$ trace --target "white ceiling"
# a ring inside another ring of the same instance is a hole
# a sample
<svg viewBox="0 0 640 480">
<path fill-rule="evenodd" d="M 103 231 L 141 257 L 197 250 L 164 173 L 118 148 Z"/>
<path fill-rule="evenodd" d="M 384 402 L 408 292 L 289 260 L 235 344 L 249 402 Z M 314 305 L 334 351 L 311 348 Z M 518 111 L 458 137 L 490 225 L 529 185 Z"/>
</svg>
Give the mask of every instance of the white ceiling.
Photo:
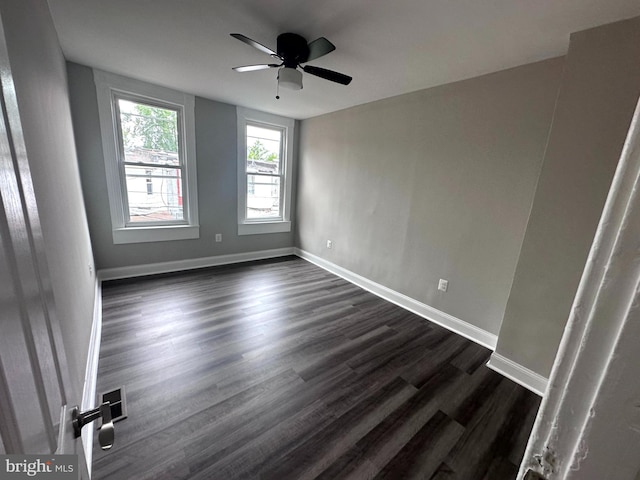
<svg viewBox="0 0 640 480">
<path fill-rule="evenodd" d="M 155 83 L 216 100 L 301 119 L 388 97 L 565 54 L 570 33 L 617 20 L 640 15 L 640 0 L 247 0 L 48 0 L 64 53 L 68 60 Z M 294 31 L 309 41 L 323 35 L 336 45 L 336 51 L 309 63 L 353 76 L 353 82 L 346 87 L 305 74 L 303 91 L 280 90 L 280 100 L 275 100 L 277 69 L 242 73 L 231 71 L 233 66 L 271 62 L 270 57 L 231 37 L 229 33 L 241 33 L 275 50 L 277 34 Z"/>
</svg>

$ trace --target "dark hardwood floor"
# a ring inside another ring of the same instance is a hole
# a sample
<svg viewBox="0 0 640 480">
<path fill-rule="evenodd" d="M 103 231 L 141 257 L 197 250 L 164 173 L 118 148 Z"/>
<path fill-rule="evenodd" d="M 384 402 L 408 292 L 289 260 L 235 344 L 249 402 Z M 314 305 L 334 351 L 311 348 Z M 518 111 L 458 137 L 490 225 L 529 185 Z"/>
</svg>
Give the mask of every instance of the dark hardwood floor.
<svg viewBox="0 0 640 480">
<path fill-rule="evenodd" d="M 126 385 L 129 418 L 116 424 L 116 444 L 108 453 L 94 447 L 93 479 L 351 479 L 514 480 L 539 403 L 539 397 L 485 367 L 490 351 L 379 298 L 303 260 L 288 258 L 103 284 L 103 330 L 98 379 L 98 393 Z"/>
</svg>

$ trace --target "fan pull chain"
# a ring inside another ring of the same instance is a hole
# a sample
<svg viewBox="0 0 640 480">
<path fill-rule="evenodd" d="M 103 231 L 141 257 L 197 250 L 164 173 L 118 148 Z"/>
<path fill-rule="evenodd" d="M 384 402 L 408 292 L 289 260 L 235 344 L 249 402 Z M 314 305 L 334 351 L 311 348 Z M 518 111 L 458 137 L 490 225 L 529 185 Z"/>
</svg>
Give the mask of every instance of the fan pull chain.
<svg viewBox="0 0 640 480">
<path fill-rule="evenodd" d="M 276 84 L 277 84 L 276 91 L 276 96 L 275 98 L 279 100 L 280 99 L 279 92 L 279 81 L 277 81 Z"/>
</svg>

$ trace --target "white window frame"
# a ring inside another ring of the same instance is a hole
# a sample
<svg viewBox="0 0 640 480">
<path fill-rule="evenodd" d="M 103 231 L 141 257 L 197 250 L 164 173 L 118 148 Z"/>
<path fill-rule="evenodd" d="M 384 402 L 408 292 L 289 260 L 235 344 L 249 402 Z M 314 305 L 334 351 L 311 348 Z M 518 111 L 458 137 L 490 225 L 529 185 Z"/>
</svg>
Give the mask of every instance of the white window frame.
<svg viewBox="0 0 640 480">
<path fill-rule="evenodd" d="M 114 244 L 167 241 L 199 238 L 199 227 L 197 197 L 196 154 L 195 143 L 195 97 L 178 91 L 98 70 L 94 70 L 105 166 Z M 179 154 L 183 162 L 183 183 L 185 190 L 183 197 L 183 209 L 184 221 L 164 224 L 159 222 L 134 224 L 126 222 L 128 210 L 125 179 L 121 165 L 121 160 L 117 110 L 114 103 L 118 97 L 134 101 L 177 110 L 181 119 L 178 123 L 181 137 Z"/>
<path fill-rule="evenodd" d="M 237 154 L 238 176 L 238 235 L 278 233 L 291 231 L 291 211 L 292 175 L 294 156 L 293 147 L 295 130 L 295 120 L 289 118 L 266 113 L 241 107 L 237 107 L 238 150 Z M 281 188 L 281 197 L 282 217 L 249 219 L 246 216 L 247 194 L 247 173 L 246 169 L 247 159 L 246 128 L 248 124 L 282 130 L 282 155 L 280 167 L 284 177 Z"/>
</svg>

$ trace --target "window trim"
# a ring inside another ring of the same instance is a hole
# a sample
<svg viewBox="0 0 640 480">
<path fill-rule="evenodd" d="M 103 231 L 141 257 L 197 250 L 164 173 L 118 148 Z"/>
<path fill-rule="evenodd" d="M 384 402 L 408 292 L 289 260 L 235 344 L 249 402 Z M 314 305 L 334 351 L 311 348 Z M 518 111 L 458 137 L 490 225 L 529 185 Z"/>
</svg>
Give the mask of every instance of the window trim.
<svg viewBox="0 0 640 480">
<path fill-rule="evenodd" d="M 106 176 L 114 244 L 180 240 L 199 238 L 199 226 L 197 196 L 196 155 L 195 142 L 195 97 L 178 91 L 98 70 L 94 70 Z M 116 98 L 123 98 L 178 110 L 183 121 L 177 124 L 183 139 L 180 148 L 183 159 L 184 185 L 187 193 L 183 197 L 184 221 L 166 224 L 152 223 L 136 225 L 126 223 L 128 207 L 125 192 L 126 186 L 120 166 L 121 161 L 118 152 L 120 147 L 117 111 L 114 102 Z"/>
<path fill-rule="evenodd" d="M 295 129 L 295 120 L 289 118 L 258 111 L 242 107 L 237 107 L 237 144 L 238 210 L 238 235 L 279 233 L 291 231 L 291 205 L 293 161 L 294 163 L 293 149 Z M 282 217 L 277 218 L 251 219 L 246 218 L 247 191 L 247 183 L 246 158 L 247 154 L 246 135 L 246 128 L 247 124 L 279 129 L 283 132 L 283 140 L 281 164 L 284 179 L 281 194 Z"/>
</svg>

